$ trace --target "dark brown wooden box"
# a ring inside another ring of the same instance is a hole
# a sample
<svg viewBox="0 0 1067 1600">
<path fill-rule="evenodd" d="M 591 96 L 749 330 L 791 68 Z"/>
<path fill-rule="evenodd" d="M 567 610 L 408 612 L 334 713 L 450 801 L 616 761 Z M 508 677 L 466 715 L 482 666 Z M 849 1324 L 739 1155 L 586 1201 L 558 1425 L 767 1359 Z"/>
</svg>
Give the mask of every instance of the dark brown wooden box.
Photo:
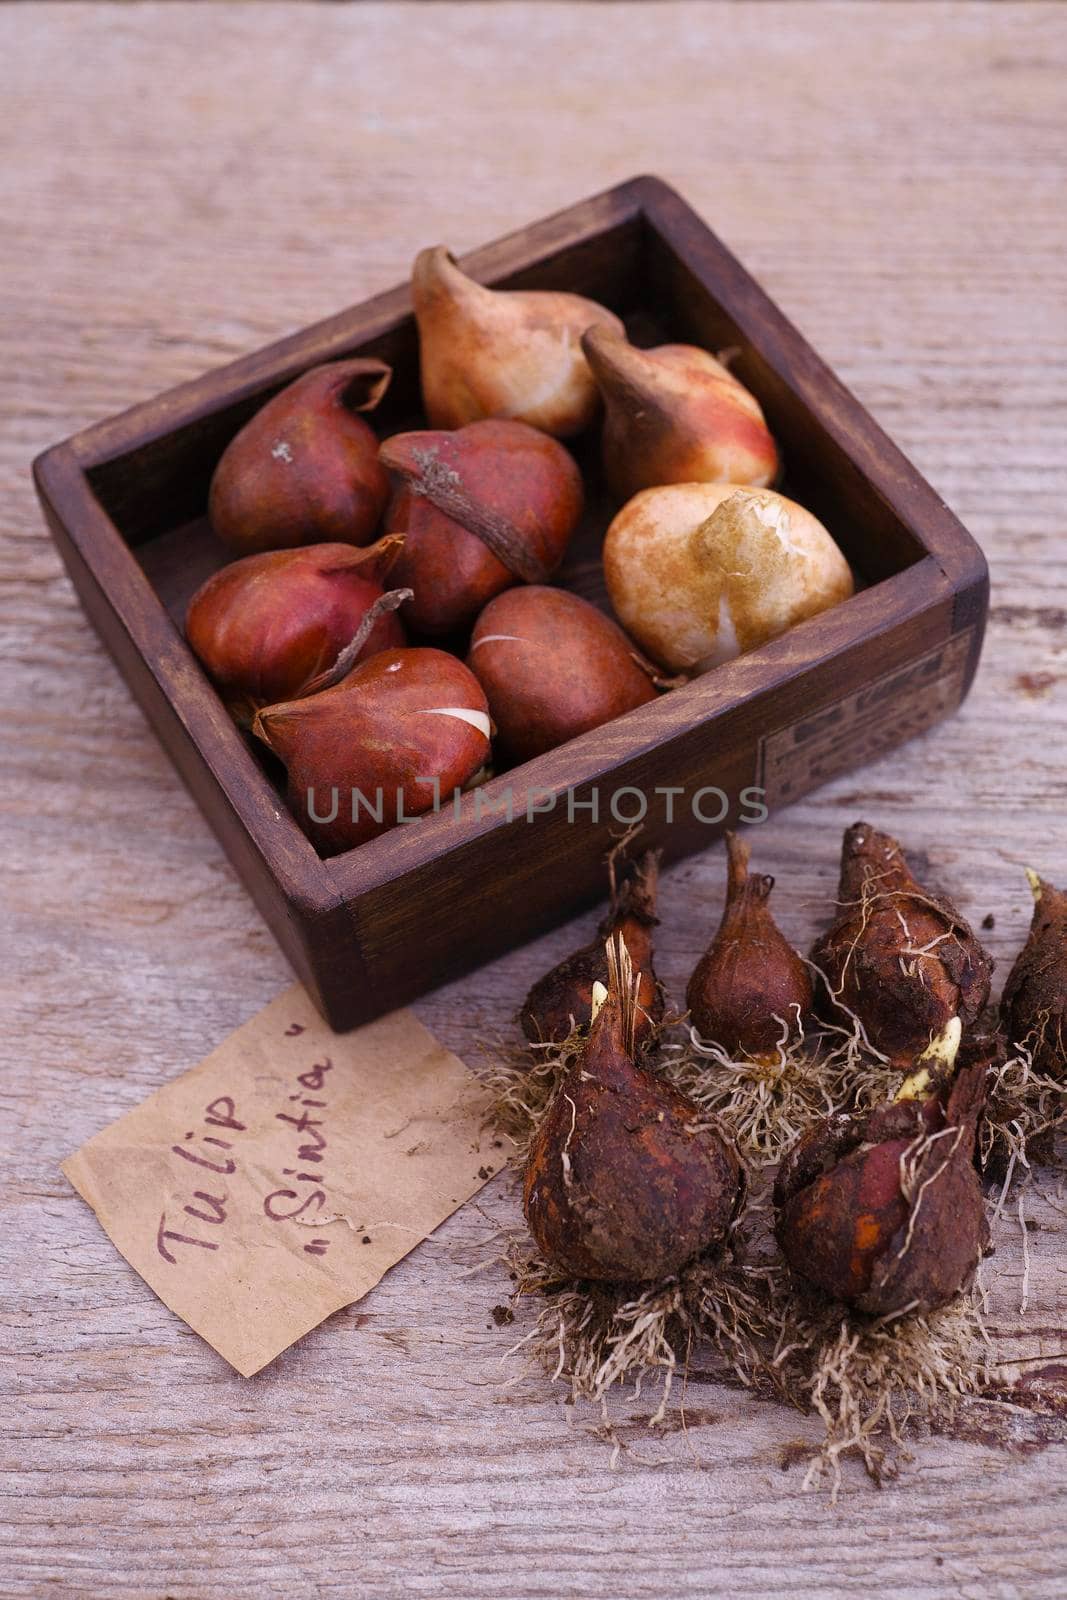
<svg viewBox="0 0 1067 1600">
<path fill-rule="evenodd" d="M 621 828 L 609 805 L 630 816 L 647 797 L 644 839 L 664 845 L 668 858 L 709 845 L 732 819 L 752 816 L 756 788 L 771 810 L 930 726 L 962 701 L 977 665 L 988 601 L 987 568 L 979 548 L 934 492 L 690 208 L 662 181 L 642 176 L 471 254 L 464 269 L 497 287 L 572 288 L 625 315 L 640 343 L 675 339 L 738 352 L 733 368 L 759 397 L 786 459 L 785 490 L 828 524 L 864 585 L 852 599 L 773 642 L 533 762 L 503 774 L 462 802 L 330 860 L 321 860 L 289 814 L 273 779 L 229 717 L 184 641 L 179 624 L 188 595 L 225 558 L 204 517 L 210 473 L 228 440 L 266 398 L 312 364 L 354 354 L 375 354 L 394 365 L 394 382 L 375 426 L 390 432 L 418 417 L 417 339 L 404 286 L 93 427 L 46 452 L 34 465 L 41 504 L 82 603 L 295 968 L 336 1030 L 347 1028 L 402 1003 L 548 927 L 605 893 L 604 854 Z M 590 524 L 560 580 L 587 591 L 608 510 L 594 501 Z"/>
</svg>

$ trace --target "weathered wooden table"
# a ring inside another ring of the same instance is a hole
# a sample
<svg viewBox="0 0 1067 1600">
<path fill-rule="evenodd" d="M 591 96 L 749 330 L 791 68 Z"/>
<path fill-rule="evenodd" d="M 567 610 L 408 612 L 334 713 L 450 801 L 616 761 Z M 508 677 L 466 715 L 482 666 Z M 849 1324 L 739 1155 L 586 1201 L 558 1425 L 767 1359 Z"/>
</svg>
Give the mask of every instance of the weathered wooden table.
<svg viewBox="0 0 1067 1600">
<path fill-rule="evenodd" d="M 995 591 L 987 653 L 972 699 L 950 725 L 781 815 L 759 834 L 760 868 L 777 873 L 779 919 L 799 944 L 811 937 L 833 892 L 840 828 L 861 814 L 899 834 L 970 916 L 996 915 L 988 940 L 1005 970 L 1030 918 L 1025 863 L 1067 881 L 1067 752 L 1062 149 L 1067 13 L 1047 4 L 477 4 L 16 6 L 0 10 L 2 521 L 5 538 L 4 1069 L 2 1266 L 5 1596 L 482 1596 L 836 1595 L 864 1585 L 892 1595 L 1050 1596 L 1067 1593 L 1066 1425 L 1019 1387 L 1012 1402 L 977 1401 L 916 1445 L 917 1465 L 881 1492 L 851 1468 L 841 1505 L 800 1491 L 799 1446 L 818 1437 L 814 1422 L 722 1386 L 690 1381 L 686 1430 L 647 1436 L 648 1401 L 619 1401 L 618 1428 L 632 1448 L 614 1472 L 592 1416 L 572 1413 L 538 1375 L 501 1359 L 511 1339 L 489 1316 L 509 1286 L 501 1270 L 463 1275 L 516 1216 L 515 1194 L 498 1179 L 354 1309 L 333 1318 L 254 1381 L 242 1381 L 160 1304 L 116 1253 L 56 1169 L 63 1155 L 210 1049 L 288 983 L 286 966 L 84 620 L 38 518 L 27 471 L 33 453 L 77 427 L 398 280 L 427 241 L 465 249 L 640 169 L 658 170 L 691 198 L 930 477 L 989 552 Z M 990 1317 L 998 1359 L 1027 1358 L 1023 1374 L 1066 1362 L 1064 1197 L 1048 1174 L 1026 1193 L 1030 1271 L 1024 1311 L 1019 1227 L 1001 1228 Z M 504 1024 L 530 980 L 591 930 L 589 917 L 425 1000 L 419 1014 L 461 1054 Z M 670 873 L 664 893 L 661 970 L 677 994 L 718 913 L 723 862 L 715 849 Z"/>
</svg>

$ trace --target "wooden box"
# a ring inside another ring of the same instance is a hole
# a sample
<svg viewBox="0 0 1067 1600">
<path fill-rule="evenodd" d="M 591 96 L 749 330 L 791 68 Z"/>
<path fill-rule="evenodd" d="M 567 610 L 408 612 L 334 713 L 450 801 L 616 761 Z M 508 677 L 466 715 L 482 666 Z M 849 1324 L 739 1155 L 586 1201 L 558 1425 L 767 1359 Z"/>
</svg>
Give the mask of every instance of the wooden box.
<svg viewBox="0 0 1067 1600">
<path fill-rule="evenodd" d="M 786 460 L 785 491 L 825 521 L 853 565 L 860 587 L 853 598 L 770 643 L 524 766 L 503 773 L 461 802 L 331 859 L 321 859 L 287 812 L 275 775 L 230 719 L 182 637 L 181 617 L 192 590 L 226 558 L 204 519 L 209 478 L 226 443 L 264 400 L 310 365 L 358 353 L 385 358 L 396 375 L 374 425 L 382 432 L 419 424 L 417 340 L 406 286 L 402 286 L 79 434 L 39 457 L 34 472 L 45 515 L 88 614 L 295 968 L 336 1030 L 345 1029 L 398 1005 L 535 934 L 605 894 L 604 855 L 624 823 L 647 803 L 643 839 L 663 845 L 668 859 L 709 845 L 729 821 L 754 817 L 760 795 L 770 811 L 929 727 L 961 702 L 977 665 L 988 601 L 987 568 L 979 548 L 944 504 L 693 211 L 662 181 L 642 176 L 473 253 L 461 263 L 472 275 L 499 287 L 570 288 L 624 314 L 639 343 L 679 340 L 737 352 L 733 368 L 759 398 Z M 596 594 L 596 547 L 611 511 L 594 491 L 586 524 L 558 581 Z M 579 453 L 595 479 L 595 439 Z"/>
</svg>

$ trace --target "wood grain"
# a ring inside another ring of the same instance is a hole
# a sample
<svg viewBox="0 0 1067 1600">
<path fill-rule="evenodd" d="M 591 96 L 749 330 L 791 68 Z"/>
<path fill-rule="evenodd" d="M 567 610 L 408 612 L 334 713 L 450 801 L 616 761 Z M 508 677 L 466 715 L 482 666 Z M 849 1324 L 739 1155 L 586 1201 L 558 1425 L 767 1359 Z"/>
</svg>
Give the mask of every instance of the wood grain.
<svg viewBox="0 0 1067 1600">
<path fill-rule="evenodd" d="M 0 1594 L 153 1597 L 328 1596 L 837 1595 L 862 1585 L 898 1595 L 1059 1596 L 1065 1588 L 1064 1423 L 1022 1404 L 985 1400 L 917 1444 L 917 1464 L 882 1493 L 851 1470 L 843 1506 L 801 1492 L 794 1445 L 817 1436 L 812 1422 L 700 1379 L 688 1386 L 688 1431 L 647 1437 L 648 1400 L 618 1404 L 631 1454 L 611 1473 L 606 1446 L 520 1363 L 501 1364 L 509 1335 L 488 1314 L 509 1288 L 499 1268 L 464 1277 L 517 1216 L 506 1182 L 497 1181 L 351 1311 L 334 1318 L 253 1383 L 236 1379 L 126 1268 L 56 1170 L 62 1155 L 209 1049 L 288 981 L 283 960 L 82 616 L 34 507 L 28 460 L 58 437 L 397 281 L 423 243 L 466 249 L 639 170 L 658 170 L 692 200 L 974 531 L 993 566 L 993 612 L 984 662 L 964 712 L 931 735 L 785 812 L 755 840 L 786 930 L 801 944 L 818 929 L 833 891 L 840 828 L 861 814 L 899 834 L 973 919 L 996 914 L 988 939 L 1004 973 L 1030 918 L 1024 864 L 1067 882 L 1065 657 L 1063 221 L 1060 191 L 1067 15 L 1046 4 L 444 4 L 416 6 L 25 5 L 0 9 L 3 352 L 0 429 L 8 746 L 0 781 L 5 850 L 3 1205 L 4 1459 Z M 997 1353 L 1064 1363 L 1064 1195 L 1046 1174 L 1029 1193 L 1030 1303 L 1021 1316 L 1019 1229 L 1005 1228 L 989 1277 Z M 589 933 L 589 916 L 421 1002 L 419 1014 L 460 1054 L 501 1029 L 532 978 Z M 723 863 L 715 850 L 667 873 L 659 963 L 677 996 L 718 912 Z"/>
</svg>

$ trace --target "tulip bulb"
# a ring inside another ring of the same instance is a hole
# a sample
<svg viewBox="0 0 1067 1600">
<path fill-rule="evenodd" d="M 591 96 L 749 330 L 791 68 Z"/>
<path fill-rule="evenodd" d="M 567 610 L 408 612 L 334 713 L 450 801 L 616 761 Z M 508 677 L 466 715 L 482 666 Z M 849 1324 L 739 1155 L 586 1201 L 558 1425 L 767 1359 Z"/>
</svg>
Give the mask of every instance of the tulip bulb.
<svg viewBox="0 0 1067 1600">
<path fill-rule="evenodd" d="M 469 626 L 487 601 L 516 582 L 543 582 L 559 565 L 582 511 L 583 495 L 580 472 L 564 446 L 520 421 L 486 420 L 450 432 L 423 431 L 394 435 L 381 446 L 380 459 L 399 483 L 386 515 L 387 532 L 403 535 L 404 547 L 393 574 L 398 585 L 412 588 L 414 596 L 404 615 L 415 630 L 435 636 Z"/>
<path fill-rule="evenodd" d="M 779 931 L 767 904 L 775 880 L 769 876 L 751 876 L 748 871 L 749 847 L 735 832 L 727 832 L 728 874 L 726 902 L 716 936 L 692 973 L 686 997 L 692 1023 L 699 1034 L 732 1056 L 740 1052 L 756 1059 L 776 1059 L 779 1046 L 798 1035 L 813 1009 L 813 987 L 807 966 Z"/>
<path fill-rule="evenodd" d="M 476 679 L 458 659 L 434 648 L 385 650 L 360 664 L 338 685 L 300 700 L 265 707 L 256 717 L 252 731 L 287 765 L 289 806 L 308 835 L 325 855 L 352 848 L 398 824 L 424 813 L 469 782 L 489 758 L 490 724 L 485 698 Z"/>
<path fill-rule="evenodd" d="M 992 965 L 968 924 L 948 899 L 932 895 L 913 877 L 896 840 L 860 821 L 845 832 L 838 895 L 841 909 L 836 921 L 811 952 L 813 962 L 825 976 L 832 1002 L 837 1001 L 860 1019 L 870 1043 L 903 1071 L 956 1016 L 966 1030 L 978 1019 L 988 999 Z"/>
<path fill-rule="evenodd" d="M 1062 1083 L 1067 1079 L 1067 894 L 1031 871 L 1027 873 L 1034 899 L 1034 911 L 1026 943 L 1015 960 L 1004 989 L 1000 1012 L 1010 1041 L 1029 1049 L 1035 1070 Z"/>
<path fill-rule="evenodd" d="M 622 331 L 621 321 L 599 304 L 576 294 L 551 291 L 496 291 L 482 286 L 464 274 L 448 251 L 441 246 L 420 251 L 413 269 L 412 295 L 419 332 L 422 391 L 426 414 L 433 428 L 452 429 L 483 418 L 502 417 L 522 421 L 558 437 L 571 437 L 591 424 L 599 405 L 598 390 L 581 347 L 581 335 L 594 323 Z"/>
<path fill-rule="evenodd" d="M 294 699 L 324 687 L 339 664 L 343 672 L 380 650 L 405 645 L 405 631 L 394 611 L 404 598 L 404 590 L 384 594 L 382 582 L 398 554 L 402 541 L 394 537 L 363 550 L 346 544 L 325 544 L 252 555 L 229 564 L 207 580 L 194 595 L 186 616 L 186 636 L 238 720 L 245 721 L 260 707 L 283 700 Z"/>
<path fill-rule="evenodd" d="M 675 483 L 714 482 L 759 486 L 771 485 L 779 471 L 778 453 L 757 400 L 722 363 L 702 348 L 674 343 L 643 351 L 629 343 L 624 334 L 604 326 L 593 326 L 583 335 L 582 346 L 601 391 L 605 412 L 601 447 L 606 480 L 617 500 L 626 500 L 642 490 Z"/>
<path fill-rule="evenodd" d="M 378 360 L 360 358 L 329 363 L 309 370 L 265 404 L 233 439 L 218 462 L 209 491 L 209 518 L 218 537 L 240 555 L 322 542 L 369 544 L 388 497 L 388 479 L 377 458 L 378 440 L 359 413 L 374 409 L 389 384 L 392 369 Z"/>
<path fill-rule="evenodd" d="M 985 1065 L 961 1068 L 954 1082 L 929 1098 L 909 1097 L 864 1114 L 842 1114 L 823 1121 L 803 1136 L 784 1161 L 775 1184 L 776 1236 L 793 1271 L 832 1297 L 870 1315 L 887 1316 L 909 1311 L 927 1313 L 947 1303 L 968 1284 L 988 1243 L 988 1228 L 974 1154 L 977 1126 L 986 1091 Z M 938 1046 L 942 1067 L 953 1052 L 950 1039 Z"/>
<path fill-rule="evenodd" d="M 561 1082 L 531 1145 L 524 1176 L 524 1212 L 529 1229 L 546 1262 L 563 1276 L 613 1282 L 647 1282 L 673 1275 L 695 1258 L 721 1245 L 742 1198 L 743 1178 L 738 1158 L 706 1123 L 696 1105 L 672 1086 L 634 1063 L 634 1026 L 638 1014 L 637 981 L 621 937 L 610 944 L 609 981 L 583 1048 Z"/>
<path fill-rule="evenodd" d="M 608 912 L 593 941 L 566 958 L 534 984 L 526 998 L 519 1019 L 524 1035 L 533 1043 L 562 1043 L 592 1015 L 595 990 L 606 986 L 609 974 L 607 944 L 617 934 L 623 938 L 637 981 L 636 1010 L 634 1022 L 634 1043 L 639 1049 L 651 1038 L 663 1017 L 664 1006 L 663 993 L 654 970 L 652 929 L 657 925 L 656 904 L 658 884 L 659 852 L 647 851 L 638 859 L 625 862 L 619 874 L 611 858 L 611 900 Z"/>
<path fill-rule="evenodd" d="M 620 627 L 592 604 L 564 590 L 537 586 L 508 589 L 489 603 L 481 613 L 473 631 L 468 664 L 484 688 L 502 747 L 514 762 L 526 761 L 657 697 L 653 681 Z"/>
<path fill-rule="evenodd" d="M 854 587 L 847 561 L 826 529 L 803 507 L 769 489 L 740 488 L 726 484 L 692 483 L 642 490 L 620 510 L 606 533 L 603 550 L 604 571 L 611 603 L 623 627 L 653 659 L 673 671 L 701 672 L 779 636 L 792 626 L 851 596 Z"/>
</svg>

